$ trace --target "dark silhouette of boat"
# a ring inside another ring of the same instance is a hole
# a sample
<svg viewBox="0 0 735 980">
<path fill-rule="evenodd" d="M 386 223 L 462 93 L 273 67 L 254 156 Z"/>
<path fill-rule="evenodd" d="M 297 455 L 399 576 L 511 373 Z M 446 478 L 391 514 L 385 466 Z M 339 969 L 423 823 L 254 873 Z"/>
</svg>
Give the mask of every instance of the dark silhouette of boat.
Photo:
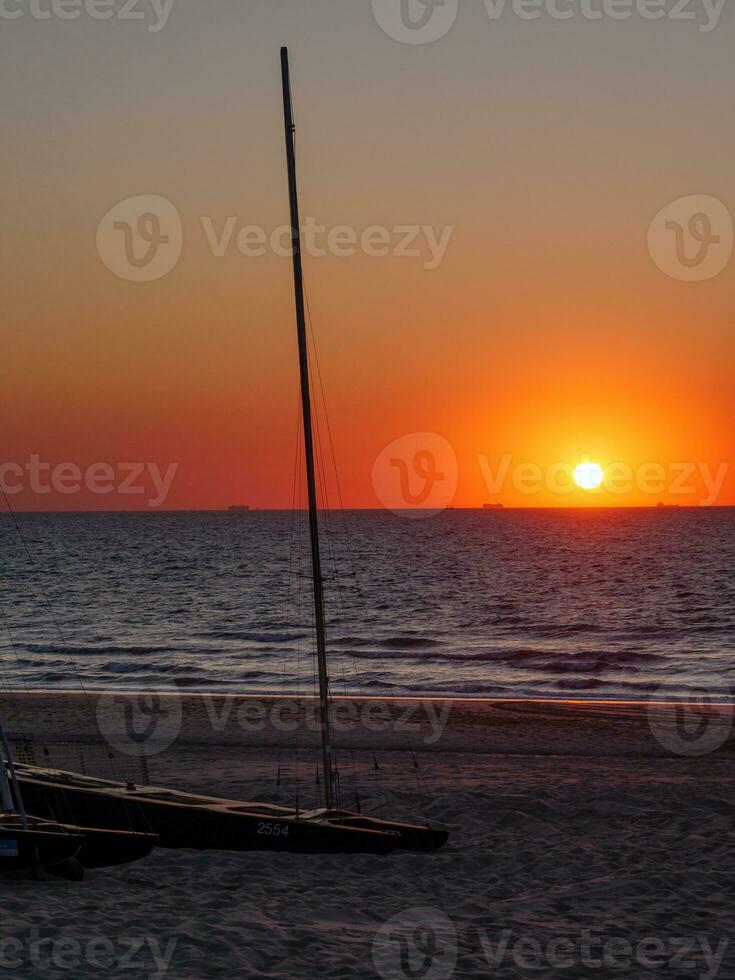
<svg viewBox="0 0 735 980">
<path fill-rule="evenodd" d="M 28 812 L 27 803 L 3 726 L 0 723 L 0 874 L 26 872 L 36 875 L 43 872 L 73 880 L 82 880 L 85 869 L 110 867 L 135 861 L 148 855 L 157 842 L 157 837 L 151 833 L 120 829 L 124 824 L 102 829 L 64 823 Z M 69 800 L 59 801 L 59 808 L 68 812 Z M 40 812 L 49 812 L 49 806 L 41 806 Z"/>
<path fill-rule="evenodd" d="M 45 872 L 51 874 L 57 873 L 59 877 L 80 878 L 83 870 L 78 859 L 85 840 L 81 832 L 75 833 L 65 827 L 45 821 L 30 819 L 25 822 L 13 812 L 0 814 L 0 874 L 24 872 Z"/>
<path fill-rule="evenodd" d="M 141 832 L 155 832 L 158 846 L 166 848 L 219 849 L 239 851 L 262 850 L 301 853 L 361 853 L 384 854 L 397 849 L 416 851 L 433 851 L 446 842 L 447 832 L 441 828 L 377 819 L 335 807 L 304 810 L 264 803 L 224 799 L 153 786 L 137 786 L 76 774 L 17 764 L 18 778 L 29 807 L 48 813 L 70 809 L 77 820 L 111 828 L 127 826 Z"/>
<path fill-rule="evenodd" d="M 102 829 L 59 823 L 31 815 L 22 816 L 16 812 L 0 813 L 0 873 L 25 871 L 42 872 L 72 880 L 82 880 L 85 870 L 108 868 L 134 862 L 148 856 L 157 842 L 157 837 L 149 833 L 121 830 L 117 827 Z"/>
</svg>

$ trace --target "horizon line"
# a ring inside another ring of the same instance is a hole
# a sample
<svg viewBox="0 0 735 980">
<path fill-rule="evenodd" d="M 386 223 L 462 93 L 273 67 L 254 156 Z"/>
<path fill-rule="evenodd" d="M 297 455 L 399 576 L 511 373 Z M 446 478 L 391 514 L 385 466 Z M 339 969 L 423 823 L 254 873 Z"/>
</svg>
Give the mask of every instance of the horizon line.
<svg viewBox="0 0 735 980">
<path fill-rule="evenodd" d="M 335 507 L 319 508 L 319 512 L 332 513 L 356 512 L 394 514 L 426 512 L 432 516 L 461 511 L 465 512 L 502 513 L 506 511 L 579 511 L 626 510 L 634 511 L 689 510 L 706 511 L 735 509 L 735 504 L 704 505 L 700 504 L 656 504 L 646 505 L 640 504 L 622 505 L 604 504 L 598 505 L 590 504 L 546 506 L 497 505 L 453 506 L 437 510 L 433 508 L 401 508 L 387 509 L 383 507 Z M 308 507 L 268 507 L 236 505 L 234 509 L 230 507 L 109 509 L 69 509 L 27 510 L 14 508 L 3 512 L 2 516 L 41 515 L 117 515 L 133 514 L 137 515 L 186 514 L 225 514 L 231 516 L 241 516 L 260 513 L 308 513 Z"/>
</svg>

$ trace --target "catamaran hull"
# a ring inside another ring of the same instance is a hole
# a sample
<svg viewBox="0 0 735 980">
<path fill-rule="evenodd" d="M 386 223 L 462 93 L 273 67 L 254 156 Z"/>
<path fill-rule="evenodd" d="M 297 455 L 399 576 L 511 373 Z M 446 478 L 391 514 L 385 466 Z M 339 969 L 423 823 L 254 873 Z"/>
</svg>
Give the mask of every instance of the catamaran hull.
<svg viewBox="0 0 735 980">
<path fill-rule="evenodd" d="M 18 777 L 28 806 L 51 817 L 58 813 L 72 814 L 75 822 L 114 829 L 125 827 L 158 835 L 158 846 L 166 848 L 217 849 L 236 851 L 276 851 L 296 853 L 358 853 L 385 854 L 397 849 L 424 851 L 435 850 L 446 842 L 447 832 L 442 829 L 380 821 L 343 811 L 324 811 L 299 812 L 291 808 L 206 797 L 155 787 L 139 788 L 78 775 L 18 766 Z"/>
<path fill-rule="evenodd" d="M 84 843 L 82 835 L 69 834 L 60 830 L 46 832 L 33 829 L 26 830 L 19 827 L 0 828 L 0 874 L 34 871 L 44 871 L 52 874 L 58 871 L 64 877 L 69 877 L 69 870 L 77 861 Z"/>
<path fill-rule="evenodd" d="M 0 871 L 39 870 L 81 880 L 83 870 L 110 867 L 134 862 L 150 854 L 157 841 L 155 835 L 112 829 L 93 828 L 59 823 L 45 815 L 37 813 L 27 817 L 28 828 L 23 827 L 20 817 L 0 818 Z"/>
<path fill-rule="evenodd" d="M 84 827 L 79 829 L 83 836 L 83 843 L 78 859 L 83 868 L 90 870 L 117 866 L 136 862 L 148 856 L 159 841 L 155 834 L 123 831 L 118 828 L 91 828 Z"/>
</svg>

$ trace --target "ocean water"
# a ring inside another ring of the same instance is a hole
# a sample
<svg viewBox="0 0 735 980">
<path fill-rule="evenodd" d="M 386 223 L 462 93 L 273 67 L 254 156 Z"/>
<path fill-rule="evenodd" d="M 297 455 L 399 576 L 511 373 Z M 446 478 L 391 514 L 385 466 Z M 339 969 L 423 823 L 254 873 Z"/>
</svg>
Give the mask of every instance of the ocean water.
<svg viewBox="0 0 735 980">
<path fill-rule="evenodd" d="M 735 509 L 448 512 L 423 520 L 374 511 L 323 514 L 331 685 L 334 693 L 647 698 L 705 692 L 717 697 L 731 697 L 735 684 Z M 0 643 L 4 683 L 20 688 L 158 689 L 162 690 L 312 693 L 315 675 L 306 514 L 253 512 L 239 515 L 225 513 L 25 515 L 0 517 L 2 549 Z"/>
</svg>

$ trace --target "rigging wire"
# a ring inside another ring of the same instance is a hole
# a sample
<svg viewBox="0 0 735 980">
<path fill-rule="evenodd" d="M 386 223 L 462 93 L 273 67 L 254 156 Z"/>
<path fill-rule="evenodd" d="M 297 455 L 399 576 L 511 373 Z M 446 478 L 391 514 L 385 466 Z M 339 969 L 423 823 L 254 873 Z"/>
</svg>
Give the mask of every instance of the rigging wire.
<svg viewBox="0 0 735 980">
<path fill-rule="evenodd" d="M 316 439 L 319 453 L 320 467 L 319 471 L 323 496 L 323 512 L 327 533 L 325 537 L 327 558 L 331 565 L 333 576 L 332 580 L 333 588 L 329 595 L 334 599 L 336 615 L 332 622 L 333 625 L 342 624 L 345 628 L 349 621 L 340 586 L 341 577 L 338 563 L 335 543 L 336 535 L 330 518 L 331 510 L 323 461 L 321 428 L 318 411 L 315 416 L 316 420 Z M 351 764 L 352 782 L 358 809 L 360 808 L 360 797 L 355 764 L 354 749 L 350 748 L 349 753 Z M 332 650 L 333 657 L 337 660 L 341 673 L 343 695 L 348 698 L 347 680 L 344 656 Z M 364 703 L 359 674 L 357 678 L 359 695 Z M 335 753 L 335 769 L 339 778 L 339 767 L 338 758 Z M 319 404 L 315 397 L 315 404 Z"/>
<path fill-rule="evenodd" d="M 66 637 L 46 589 L 44 588 L 40 573 L 40 569 L 32 553 L 4 487 L 0 486 L 1 493 L 19 539 L 25 552 L 31 567 L 35 574 L 38 587 L 54 627 L 59 637 L 68 662 L 77 677 L 79 685 L 90 713 L 93 723 L 95 719 L 95 713 L 91 702 L 91 698 L 86 688 L 77 663 L 71 656 Z"/>
<path fill-rule="evenodd" d="M 301 410 L 300 405 L 297 410 L 296 435 L 294 453 L 290 522 L 288 530 L 289 539 L 288 552 L 288 572 L 286 588 L 285 610 L 283 617 L 285 633 L 282 663 L 281 697 L 285 700 L 290 647 L 289 627 L 292 623 L 291 610 L 292 590 L 299 587 L 299 573 L 298 564 L 294 572 L 294 560 L 298 561 L 297 552 L 297 537 L 300 531 L 296 508 L 298 499 L 297 495 L 300 491 L 300 462 Z M 283 747 L 283 728 L 279 734 L 278 769 L 278 786 L 281 778 Z M 297 615 L 295 634 L 297 649 L 297 697 L 299 686 L 299 665 L 300 661 L 299 650 L 299 619 Z M 299 768 L 297 763 L 296 776 L 298 797 Z"/>
<path fill-rule="evenodd" d="M 14 707 L 17 713 L 17 721 L 24 746 L 33 746 L 37 740 L 47 756 L 48 749 L 43 738 L 37 738 L 35 729 L 31 729 L 30 737 L 25 723 L 26 713 L 18 697 L 18 693 L 12 682 L 4 654 L 0 647 L 0 663 L 2 671 L 2 681 L 8 700 Z M 17 645 L 5 606 L 0 597 L 0 613 L 18 669 L 18 679 L 23 686 L 25 694 L 30 698 L 30 691 L 25 678 L 20 668 L 20 660 L 17 650 Z M 55 820 L 62 815 L 56 810 L 51 794 L 45 787 L 41 792 L 48 810 Z M 64 805 L 69 817 L 73 816 L 65 801 L 59 801 Z M 8 763 L 12 762 L 9 757 Z"/>
<path fill-rule="evenodd" d="M 97 720 L 91 697 L 75 659 L 71 656 L 70 647 L 49 595 L 44 586 L 40 568 L 30 548 L 4 486 L 0 482 L 0 494 L 4 502 L 16 533 L 27 558 L 37 586 L 54 628 L 60 640 L 62 648 L 66 656 L 66 663 L 70 665 L 91 718 L 93 731 L 97 724 Z M 114 774 L 119 778 L 120 769 L 118 761 L 111 750 L 107 754 Z M 62 792 L 56 795 L 72 817 L 71 805 Z M 131 810 L 142 813 L 139 804 L 133 804 L 129 801 L 125 801 L 124 808 L 129 814 Z M 131 818 L 130 827 L 134 825 Z"/>
<path fill-rule="evenodd" d="M 371 621 L 368 604 L 357 574 L 356 563 L 346 516 L 342 488 L 337 465 L 333 434 L 327 405 L 325 388 L 321 368 L 307 288 L 304 282 L 304 297 L 310 338 L 316 369 L 315 387 L 318 383 L 318 390 L 322 400 L 314 399 L 317 408 L 321 405 L 324 419 L 338 499 L 350 575 L 354 583 L 358 601 L 362 608 L 366 624 Z M 421 770 L 409 742 L 407 733 L 403 730 L 402 734 L 406 752 L 411 755 L 418 793 L 423 805 L 426 793 L 426 788 Z M 326 485 L 319 421 L 319 410 L 315 414 L 316 422 L 319 466 L 321 467 L 322 480 Z M 364 700 L 364 693 L 360 676 L 355 662 L 350 660 L 357 685 L 360 698 Z M 328 506 L 324 513 L 324 522 L 328 532 L 331 547 L 332 527 Z M 378 663 L 385 669 L 387 660 L 378 653 Z M 375 760 L 376 783 L 378 771 L 377 760 Z M 378 645 L 374 632 L 373 638 Z"/>
</svg>

